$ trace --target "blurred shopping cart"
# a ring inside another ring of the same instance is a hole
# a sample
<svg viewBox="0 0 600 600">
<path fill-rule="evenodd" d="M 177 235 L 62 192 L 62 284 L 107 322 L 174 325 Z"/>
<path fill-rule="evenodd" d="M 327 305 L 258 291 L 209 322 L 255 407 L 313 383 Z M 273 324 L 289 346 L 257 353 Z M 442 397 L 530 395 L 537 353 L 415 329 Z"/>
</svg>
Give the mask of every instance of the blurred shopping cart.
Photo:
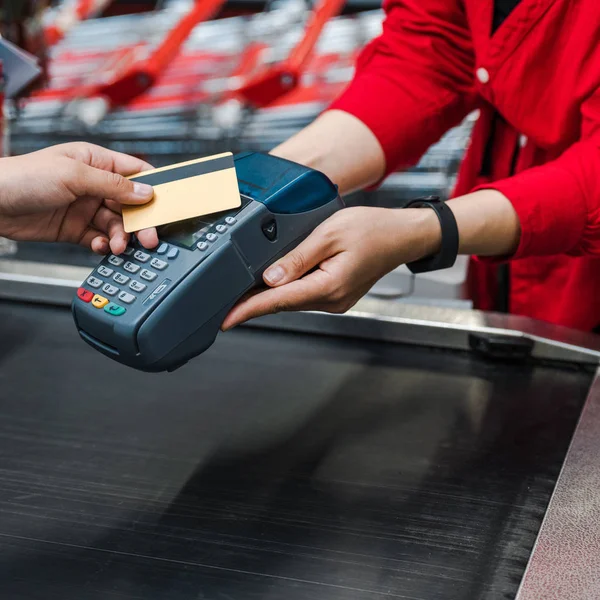
<svg viewBox="0 0 600 600">
<path fill-rule="evenodd" d="M 267 150 L 311 122 L 345 86 L 352 76 L 355 57 L 360 48 L 381 31 L 381 11 L 331 18 L 343 7 L 341 2 L 326 3 L 329 9 L 313 38 L 306 40 L 307 29 L 315 19 L 302 0 L 271 2 L 269 10 L 254 15 L 204 21 L 190 28 L 180 46 L 170 48 L 171 60 L 148 67 L 149 74 L 135 67 L 149 62 L 199 2 L 165 2 L 161 11 L 85 21 L 73 28 L 50 50 L 49 85 L 26 101 L 13 128 L 13 151 L 23 152 L 62 141 L 85 138 L 131 153 L 142 154 L 158 165 L 212 151 L 254 149 Z M 469 119 L 434 146 L 415 169 L 390 177 L 383 190 L 405 190 L 408 196 L 419 190 L 447 193 L 469 136 L 471 123 Z M 143 81 L 138 93 L 115 91 L 131 73 L 152 78 L 152 86 Z M 303 53 L 296 72 L 285 73 L 288 58 Z M 217 0 L 204 0 L 206 19 L 216 11 Z M 280 82 L 287 76 L 290 80 L 288 92 Z"/>
<path fill-rule="evenodd" d="M 173 0 L 160 3 L 159 9 L 141 14 L 82 20 L 55 39 L 49 50 L 48 85 L 23 102 L 12 130 L 12 152 L 21 153 L 64 141 L 85 139 L 125 152 L 139 155 L 158 166 L 219 151 L 268 150 L 310 123 L 345 87 L 353 75 L 353 66 L 359 49 L 381 32 L 383 12 L 375 10 L 340 16 L 344 0 L 319 0 L 313 5 L 304 0 L 273 0 L 259 13 L 214 19 L 222 0 Z M 448 195 L 468 141 L 475 116 L 470 117 L 433 146 L 414 169 L 391 175 L 378 192 L 358 196 L 348 201 L 394 206 L 421 194 Z M 401 271 L 401 279 L 378 290 L 385 295 L 407 296 L 415 293 L 415 280 Z M 465 266 L 460 264 L 450 285 L 446 280 L 443 295 L 453 298 L 461 297 Z"/>
</svg>

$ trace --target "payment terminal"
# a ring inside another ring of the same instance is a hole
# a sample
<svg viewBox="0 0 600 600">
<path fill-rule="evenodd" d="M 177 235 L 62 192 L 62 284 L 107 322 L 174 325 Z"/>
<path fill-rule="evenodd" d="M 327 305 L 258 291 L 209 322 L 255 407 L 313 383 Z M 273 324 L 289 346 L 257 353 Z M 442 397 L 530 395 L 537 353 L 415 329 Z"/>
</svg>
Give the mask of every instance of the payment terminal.
<svg viewBox="0 0 600 600">
<path fill-rule="evenodd" d="M 187 220 L 159 228 L 159 245 L 151 252 L 134 241 L 121 256 L 106 256 L 78 290 L 72 306 L 74 319 L 81 337 L 96 350 L 125 365 L 147 372 L 173 371 L 211 346 L 225 317 L 237 301 L 252 288 L 261 284 L 265 269 L 300 243 L 313 229 L 343 206 L 336 187 L 322 173 L 270 155 L 259 153 L 246 153 L 235 156 L 235 165 L 242 202 L 242 207 L 223 213 Z"/>
</svg>

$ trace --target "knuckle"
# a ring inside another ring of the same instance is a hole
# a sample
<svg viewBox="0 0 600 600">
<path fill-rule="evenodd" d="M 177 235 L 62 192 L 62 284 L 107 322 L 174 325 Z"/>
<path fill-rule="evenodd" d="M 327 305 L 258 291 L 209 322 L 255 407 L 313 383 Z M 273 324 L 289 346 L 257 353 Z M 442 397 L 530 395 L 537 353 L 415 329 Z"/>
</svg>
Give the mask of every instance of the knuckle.
<svg viewBox="0 0 600 600">
<path fill-rule="evenodd" d="M 64 172 L 66 176 L 64 180 L 68 187 L 74 191 L 78 195 L 79 195 L 85 192 L 86 184 L 86 179 L 87 172 L 86 165 L 77 161 L 68 160 L 64 161 Z"/>
<path fill-rule="evenodd" d="M 108 172 L 107 176 L 110 187 L 117 191 L 125 191 L 128 187 L 128 181 L 124 177 L 117 173 L 112 172 Z"/>
<path fill-rule="evenodd" d="M 325 243 L 328 247 L 335 243 L 338 237 L 338 225 L 336 222 L 328 223 L 326 222 L 321 232 Z"/>
<path fill-rule="evenodd" d="M 52 147 L 52 150 L 60 155 L 68 157 L 79 162 L 80 161 L 86 164 L 91 164 L 91 154 L 89 149 L 89 145 L 82 141 L 77 141 L 73 142 L 65 143 Z"/>
<path fill-rule="evenodd" d="M 83 163 L 77 160 L 65 159 L 68 160 L 70 175 L 75 179 L 81 179 L 86 176 L 88 167 Z"/>
<path fill-rule="evenodd" d="M 292 267 L 295 272 L 299 272 L 303 273 L 306 269 L 306 265 L 307 263 L 305 258 L 301 251 L 297 250 L 290 255 L 290 262 Z"/>
<path fill-rule="evenodd" d="M 68 144 L 63 144 L 60 149 L 67 150 L 71 150 L 75 152 L 84 152 L 88 149 L 87 148 L 86 144 L 82 141 L 78 141 Z"/>
</svg>

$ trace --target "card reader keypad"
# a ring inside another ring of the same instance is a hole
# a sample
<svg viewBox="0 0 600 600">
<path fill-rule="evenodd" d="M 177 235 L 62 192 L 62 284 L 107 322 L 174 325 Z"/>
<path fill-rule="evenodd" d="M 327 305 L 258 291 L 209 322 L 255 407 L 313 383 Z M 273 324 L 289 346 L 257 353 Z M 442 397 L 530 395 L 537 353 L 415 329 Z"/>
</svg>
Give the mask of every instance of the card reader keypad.
<svg viewBox="0 0 600 600">
<path fill-rule="evenodd" d="M 147 290 L 147 282 L 153 282 L 158 276 L 158 271 L 164 271 L 179 257 L 179 249 L 166 243 L 161 243 L 152 254 L 128 246 L 122 257 L 113 255 L 108 256 L 107 262 L 111 267 L 104 264 L 99 265 L 96 270 L 86 281 L 86 287 L 91 288 L 94 292 L 81 288 L 78 294 L 79 299 L 113 316 L 120 316 L 128 310 L 123 305 L 132 305 L 138 300 L 139 295 Z M 151 268 L 145 268 L 146 263 Z"/>
<path fill-rule="evenodd" d="M 129 246 L 121 256 L 110 255 L 104 264 L 99 265 L 86 281 L 85 287 L 80 289 L 79 300 L 99 309 L 112 316 L 117 317 L 127 312 L 128 308 L 141 299 L 141 294 L 147 292 L 148 283 L 156 280 L 159 272 L 167 270 L 171 264 L 175 263 L 180 254 L 180 249 L 164 241 L 154 251 L 146 252 Z M 205 251 L 225 233 L 238 221 L 233 217 L 226 217 L 223 221 L 208 228 L 196 246 L 200 251 Z"/>
</svg>

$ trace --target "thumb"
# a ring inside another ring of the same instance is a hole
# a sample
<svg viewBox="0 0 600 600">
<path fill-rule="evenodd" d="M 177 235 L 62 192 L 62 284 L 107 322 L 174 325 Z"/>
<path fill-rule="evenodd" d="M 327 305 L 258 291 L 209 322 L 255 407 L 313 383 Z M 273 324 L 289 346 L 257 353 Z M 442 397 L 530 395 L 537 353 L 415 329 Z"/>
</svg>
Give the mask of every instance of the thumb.
<svg viewBox="0 0 600 600">
<path fill-rule="evenodd" d="M 85 165 L 77 171 L 77 180 L 74 187 L 78 196 L 88 195 L 103 198 L 111 199 L 122 204 L 144 204 L 151 200 L 154 194 L 153 188 L 149 185 L 138 182 L 131 181 L 117 173 Z"/>
<path fill-rule="evenodd" d="M 268 268 L 264 273 L 263 278 L 266 284 L 272 287 L 280 286 L 300 278 L 330 256 L 329 248 L 330 244 L 318 228 L 304 241 L 285 256 Z"/>
</svg>

